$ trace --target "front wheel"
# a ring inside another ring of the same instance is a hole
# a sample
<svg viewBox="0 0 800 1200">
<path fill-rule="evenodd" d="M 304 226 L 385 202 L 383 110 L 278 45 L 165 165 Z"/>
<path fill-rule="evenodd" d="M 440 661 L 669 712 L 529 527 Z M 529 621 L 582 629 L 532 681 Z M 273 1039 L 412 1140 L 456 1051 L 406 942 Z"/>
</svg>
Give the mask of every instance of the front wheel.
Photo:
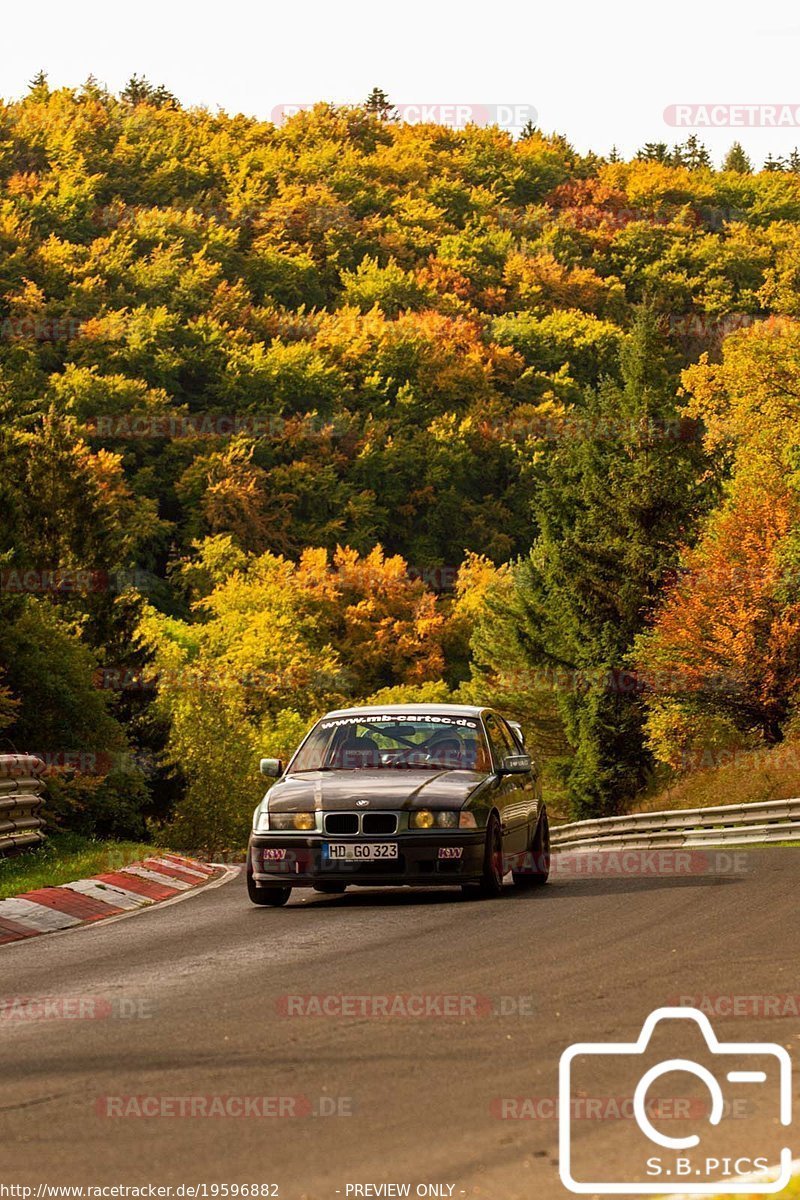
<svg viewBox="0 0 800 1200">
<path fill-rule="evenodd" d="M 538 822 L 527 858 L 524 871 L 518 872 L 512 872 L 513 884 L 517 889 L 527 890 L 541 886 L 547 882 L 550 871 L 550 845 L 549 824 L 546 810 L 544 810 Z"/>
<path fill-rule="evenodd" d="M 480 882 L 476 885 L 465 885 L 463 891 L 468 895 L 479 896 L 483 898 L 495 898 L 501 895 L 503 889 L 504 867 L 501 824 L 496 814 L 492 814 L 487 827 L 483 871 Z"/>
<path fill-rule="evenodd" d="M 249 898 L 253 904 L 260 906 L 270 906 L 279 907 L 286 904 L 291 896 L 292 888 L 288 886 L 275 885 L 269 884 L 259 886 L 253 877 L 251 869 L 248 865 L 247 876 L 247 889 Z"/>
</svg>

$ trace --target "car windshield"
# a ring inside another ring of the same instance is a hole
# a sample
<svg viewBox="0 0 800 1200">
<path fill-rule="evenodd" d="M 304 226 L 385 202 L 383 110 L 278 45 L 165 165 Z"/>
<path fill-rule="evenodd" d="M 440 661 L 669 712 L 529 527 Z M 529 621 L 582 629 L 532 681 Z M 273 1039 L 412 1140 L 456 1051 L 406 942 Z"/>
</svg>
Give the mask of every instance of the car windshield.
<svg viewBox="0 0 800 1200">
<path fill-rule="evenodd" d="M 378 712 L 373 716 L 323 718 L 312 731 L 291 765 L 292 771 L 414 768 L 418 769 L 490 771 L 490 758 L 483 731 L 477 718 L 457 715 L 385 715 Z"/>
</svg>

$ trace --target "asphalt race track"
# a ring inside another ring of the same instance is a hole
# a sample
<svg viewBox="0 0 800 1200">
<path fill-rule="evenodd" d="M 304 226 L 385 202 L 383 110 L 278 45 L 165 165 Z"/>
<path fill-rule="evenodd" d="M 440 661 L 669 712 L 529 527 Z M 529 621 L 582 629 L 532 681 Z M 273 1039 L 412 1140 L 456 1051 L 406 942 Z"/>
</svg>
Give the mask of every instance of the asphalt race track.
<svg viewBox="0 0 800 1200">
<path fill-rule="evenodd" d="M 556 1119 L 500 1119 L 502 1097 L 556 1097 L 560 1053 L 573 1041 L 633 1040 L 649 1011 L 685 994 L 800 994 L 799 854 L 790 848 L 748 851 L 748 872 L 734 877 L 558 879 L 542 891 L 485 902 L 464 900 L 458 891 L 352 891 L 338 898 L 297 891 L 286 909 L 252 908 L 240 877 L 176 903 L 122 920 L 0 949 L 3 998 L 85 998 L 84 1018 L 19 1019 L 9 1007 L 0 1023 L 0 1176 L 6 1184 L 275 1184 L 284 1200 L 346 1196 L 347 1184 L 397 1183 L 449 1185 L 454 1197 L 545 1198 L 568 1195 L 558 1179 Z M 286 997 L 443 995 L 479 999 L 476 1010 L 448 1016 L 288 1016 Z M 255 1097 L 277 1097 L 286 1116 L 116 1116 L 123 1098 Z M 767 1040 L 800 1050 L 800 1020 L 755 1014 L 713 1020 L 718 1035 L 731 1040 Z M 626 1121 L 580 1122 L 577 1137 L 596 1149 L 605 1170 L 625 1169 Z M 750 1126 L 774 1133 L 775 1111 L 755 1103 Z"/>
</svg>

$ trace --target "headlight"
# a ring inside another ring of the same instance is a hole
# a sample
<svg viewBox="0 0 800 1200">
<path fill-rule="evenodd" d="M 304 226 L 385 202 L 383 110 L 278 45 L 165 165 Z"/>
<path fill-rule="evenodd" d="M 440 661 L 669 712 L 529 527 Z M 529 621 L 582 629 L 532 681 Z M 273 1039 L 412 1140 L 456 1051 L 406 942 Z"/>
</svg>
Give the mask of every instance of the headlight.
<svg viewBox="0 0 800 1200">
<path fill-rule="evenodd" d="M 441 828 L 456 828 L 458 825 L 458 820 L 459 814 L 454 811 L 441 811 L 436 814 L 436 825 Z"/>
<path fill-rule="evenodd" d="M 477 822 L 474 813 L 467 811 L 462 811 L 459 815 L 459 827 L 464 828 L 477 829 Z"/>
<path fill-rule="evenodd" d="M 411 813 L 409 825 L 413 829 L 426 829 L 437 828 L 456 829 L 459 824 L 459 812 L 450 810 L 434 811 L 422 809 Z"/>
<path fill-rule="evenodd" d="M 254 830 L 256 832 L 268 831 L 270 826 L 268 809 L 258 809 L 255 815 Z"/>
<path fill-rule="evenodd" d="M 294 821 L 294 814 L 288 813 L 272 813 L 270 816 L 270 829 L 274 831 L 290 830 L 294 828 L 293 819 Z"/>
<path fill-rule="evenodd" d="M 269 819 L 269 828 L 273 831 L 282 831 L 293 830 L 306 831 L 313 830 L 316 824 L 314 812 L 299 812 L 297 813 L 271 813 Z"/>
</svg>

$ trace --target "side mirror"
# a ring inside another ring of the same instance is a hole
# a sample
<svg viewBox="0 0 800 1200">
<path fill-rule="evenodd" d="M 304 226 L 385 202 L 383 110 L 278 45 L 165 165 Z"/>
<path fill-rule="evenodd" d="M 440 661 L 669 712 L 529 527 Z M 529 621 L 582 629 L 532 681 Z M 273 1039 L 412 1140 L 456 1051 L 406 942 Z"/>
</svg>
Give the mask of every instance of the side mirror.
<svg viewBox="0 0 800 1200">
<path fill-rule="evenodd" d="M 524 754 L 518 755 L 510 755 L 503 758 L 500 770 L 502 774 L 527 773 L 531 771 L 531 759 L 529 755 Z"/>
<path fill-rule="evenodd" d="M 265 776 L 279 778 L 283 773 L 283 764 L 280 759 L 272 758 L 262 758 L 260 761 L 260 773 Z"/>
</svg>

